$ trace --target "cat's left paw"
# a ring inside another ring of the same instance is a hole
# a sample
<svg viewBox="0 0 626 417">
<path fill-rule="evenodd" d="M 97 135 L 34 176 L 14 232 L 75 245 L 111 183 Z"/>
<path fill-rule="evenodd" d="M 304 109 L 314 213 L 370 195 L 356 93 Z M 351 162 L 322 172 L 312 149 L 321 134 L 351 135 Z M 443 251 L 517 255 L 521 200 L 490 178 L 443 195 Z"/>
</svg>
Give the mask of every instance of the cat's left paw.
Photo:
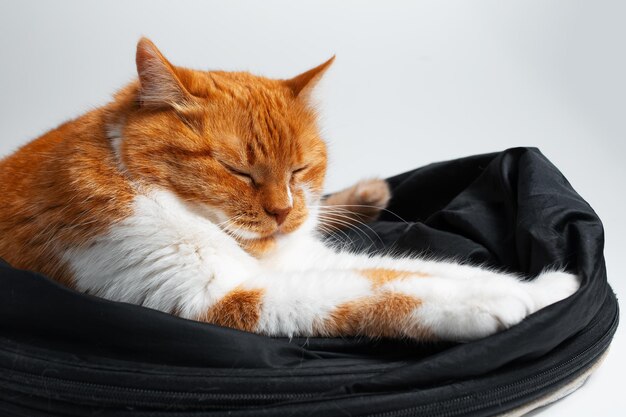
<svg viewBox="0 0 626 417">
<path fill-rule="evenodd" d="M 391 191 L 386 181 L 381 179 L 368 179 L 361 181 L 350 187 L 330 195 L 325 199 L 323 203 L 329 213 L 322 219 L 324 224 L 339 229 L 343 229 L 359 223 L 366 223 L 376 220 L 380 214 L 387 206 L 391 197 Z"/>
<path fill-rule="evenodd" d="M 347 209 L 354 213 L 361 222 L 370 222 L 376 220 L 380 214 L 387 206 L 391 197 L 391 192 L 389 186 L 385 180 L 379 179 L 367 179 L 359 182 L 352 187 L 353 191 L 346 200 Z"/>
</svg>

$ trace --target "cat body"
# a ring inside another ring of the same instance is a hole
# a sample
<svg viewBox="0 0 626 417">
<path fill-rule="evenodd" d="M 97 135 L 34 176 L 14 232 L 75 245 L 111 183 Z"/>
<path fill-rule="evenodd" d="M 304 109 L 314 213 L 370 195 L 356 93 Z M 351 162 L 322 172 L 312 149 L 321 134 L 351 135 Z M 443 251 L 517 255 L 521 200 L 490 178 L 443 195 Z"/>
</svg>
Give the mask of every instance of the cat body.
<svg viewBox="0 0 626 417">
<path fill-rule="evenodd" d="M 530 281 L 480 267 L 416 258 L 356 254 L 326 246 L 320 238 L 320 228 L 354 224 L 355 214 L 372 217 L 371 205 L 339 212 L 341 202 L 370 200 L 369 192 L 381 189 L 356 187 L 322 200 L 322 188 L 326 166 L 326 148 L 318 133 L 309 99 L 310 91 L 333 59 L 290 80 L 271 80 L 242 73 L 192 71 L 171 65 L 151 42 L 143 38 L 138 44 L 137 61 L 139 80 L 119 92 L 114 101 L 50 132 L 0 162 L 0 187 L 6 203 L 0 207 L 0 256 L 17 267 L 38 271 L 78 290 L 117 301 L 130 302 L 196 320 L 275 336 L 335 336 L 406 337 L 422 340 L 468 340 L 483 337 L 516 324 L 535 311 L 572 294 L 578 287 L 577 277 L 561 271 L 547 272 Z"/>
</svg>

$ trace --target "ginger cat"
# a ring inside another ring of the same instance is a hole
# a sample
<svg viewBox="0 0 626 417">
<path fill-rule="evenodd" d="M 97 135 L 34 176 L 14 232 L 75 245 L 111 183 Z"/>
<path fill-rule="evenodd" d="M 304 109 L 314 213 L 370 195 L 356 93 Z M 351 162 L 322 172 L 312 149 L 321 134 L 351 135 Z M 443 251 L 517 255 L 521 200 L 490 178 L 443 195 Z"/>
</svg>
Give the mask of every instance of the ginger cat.
<svg viewBox="0 0 626 417">
<path fill-rule="evenodd" d="M 372 220 L 390 197 L 383 181 L 368 181 L 329 197 L 325 204 L 338 206 L 367 203 L 351 212 L 350 219 L 324 214 L 328 209 L 321 200 L 327 156 L 309 100 L 310 92 L 334 59 L 288 80 L 275 80 L 240 72 L 198 71 L 172 65 L 148 38 L 138 42 L 136 60 L 139 79 L 119 91 L 112 102 L 48 132 L 0 162 L 0 256 L 16 267 L 38 271 L 74 289 L 113 300 L 134 303 L 187 318 L 267 335 L 400 337 L 424 340 L 473 340 L 515 325 L 528 315 L 575 292 L 579 284 L 575 275 L 557 271 L 545 272 L 531 282 L 480 267 L 417 258 L 361 255 L 329 248 L 319 239 L 319 218 L 343 227 L 361 217 Z"/>
</svg>

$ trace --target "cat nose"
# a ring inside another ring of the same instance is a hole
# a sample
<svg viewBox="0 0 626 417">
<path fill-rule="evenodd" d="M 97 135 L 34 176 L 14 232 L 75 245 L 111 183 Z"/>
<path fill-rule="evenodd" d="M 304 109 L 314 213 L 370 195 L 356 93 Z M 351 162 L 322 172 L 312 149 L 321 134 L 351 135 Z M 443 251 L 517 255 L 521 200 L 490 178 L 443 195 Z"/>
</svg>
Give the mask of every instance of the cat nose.
<svg viewBox="0 0 626 417">
<path fill-rule="evenodd" d="M 276 221 L 278 225 L 281 225 L 285 220 L 290 211 L 291 211 L 292 207 L 286 207 L 284 208 L 267 208 L 265 209 L 267 213 L 271 216 L 274 216 Z"/>
</svg>

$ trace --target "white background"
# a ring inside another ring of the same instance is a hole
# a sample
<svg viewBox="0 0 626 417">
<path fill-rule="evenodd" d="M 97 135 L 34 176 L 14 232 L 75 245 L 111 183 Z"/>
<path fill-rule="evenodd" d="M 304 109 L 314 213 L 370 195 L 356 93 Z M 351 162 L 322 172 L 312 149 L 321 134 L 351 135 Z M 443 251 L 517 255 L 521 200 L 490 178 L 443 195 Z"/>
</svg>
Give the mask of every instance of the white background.
<svg viewBox="0 0 626 417">
<path fill-rule="evenodd" d="M 618 295 L 626 290 L 624 203 L 626 128 L 623 114 L 626 109 L 626 2 L 603 0 L 425 1 L 94 1 L 0 1 L 0 156 L 67 119 L 106 102 L 115 90 L 134 77 L 134 46 L 140 35 L 150 36 L 173 63 L 201 69 L 247 70 L 270 77 L 290 77 L 337 54 L 337 60 L 318 91 L 324 133 L 331 145 L 332 159 L 329 175 L 329 189 L 339 188 L 367 175 L 389 176 L 430 162 L 525 145 L 538 146 L 563 172 L 603 219 L 606 230 L 606 255 L 609 279 Z M 579 392 L 543 411 L 546 416 L 622 415 L 626 410 L 624 395 L 624 332 L 619 330 L 606 363 Z"/>
</svg>

